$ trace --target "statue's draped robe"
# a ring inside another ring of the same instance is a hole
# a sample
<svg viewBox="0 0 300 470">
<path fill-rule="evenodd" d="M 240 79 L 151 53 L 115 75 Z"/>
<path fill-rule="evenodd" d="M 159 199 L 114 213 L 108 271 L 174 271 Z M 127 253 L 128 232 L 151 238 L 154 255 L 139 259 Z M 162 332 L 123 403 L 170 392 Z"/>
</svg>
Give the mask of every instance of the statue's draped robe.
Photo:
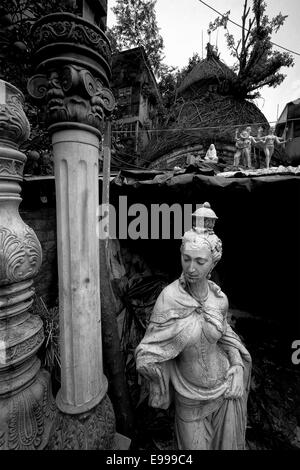
<svg viewBox="0 0 300 470">
<path fill-rule="evenodd" d="M 157 299 L 145 336 L 136 350 L 137 371 L 150 381 L 149 406 L 165 409 L 169 407 L 173 396 L 175 400 L 175 430 L 179 449 L 195 450 L 199 449 L 244 449 L 247 411 L 247 399 L 250 383 L 251 357 L 239 338 L 232 330 L 226 319 L 229 301 L 217 285 L 209 281 L 210 300 L 203 303 L 190 295 L 185 288 L 184 278 L 182 277 L 165 288 Z M 199 365 L 202 361 L 201 386 L 189 382 L 180 372 L 178 363 L 181 353 L 188 348 L 196 330 L 200 340 L 196 338 L 197 346 L 201 351 Z M 245 389 L 242 399 L 226 399 L 224 395 L 233 377 L 225 378 L 230 365 L 241 364 L 244 369 L 244 383 Z M 203 328 L 204 322 L 206 327 L 211 328 L 212 334 L 208 341 Z M 224 370 L 218 370 L 219 376 L 214 376 L 215 365 L 221 364 Z M 213 354 L 208 353 L 213 346 Z"/>
</svg>

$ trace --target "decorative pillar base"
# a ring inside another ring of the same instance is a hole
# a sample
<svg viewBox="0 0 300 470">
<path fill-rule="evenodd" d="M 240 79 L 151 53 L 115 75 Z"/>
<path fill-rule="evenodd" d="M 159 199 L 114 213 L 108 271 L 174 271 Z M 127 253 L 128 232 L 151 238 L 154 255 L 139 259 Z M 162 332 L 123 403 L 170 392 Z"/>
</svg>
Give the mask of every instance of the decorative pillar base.
<svg viewBox="0 0 300 470">
<path fill-rule="evenodd" d="M 56 415 L 57 411 L 56 405 L 51 392 L 50 374 L 42 369 L 36 376 L 33 382 L 24 389 L 8 396 L 2 396 L 0 402 L 0 450 L 40 450 L 46 447 Z"/>
<path fill-rule="evenodd" d="M 60 411 L 58 412 L 55 424 L 46 450 L 109 450 L 113 448 L 115 433 L 115 418 L 113 408 L 110 400 L 106 394 L 102 401 L 94 408 L 88 412 L 75 415 L 66 414 Z"/>
</svg>

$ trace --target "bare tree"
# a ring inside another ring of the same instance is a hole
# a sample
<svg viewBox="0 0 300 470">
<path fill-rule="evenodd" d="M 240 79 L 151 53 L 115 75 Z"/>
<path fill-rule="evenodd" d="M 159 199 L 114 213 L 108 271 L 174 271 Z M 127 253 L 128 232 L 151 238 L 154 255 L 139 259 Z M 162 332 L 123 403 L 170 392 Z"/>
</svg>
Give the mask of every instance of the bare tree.
<svg viewBox="0 0 300 470">
<path fill-rule="evenodd" d="M 219 17 L 209 24 L 209 32 L 215 31 L 218 27 L 224 27 L 227 44 L 232 56 L 237 59 L 234 69 L 236 73 L 236 78 L 233 84 L 233 89 L 236 95 L 242 98 L 255 98 L 260 96 L 259 91 L 263 86 L 275 87 L 282 83 L 286 75 L 280 72 L 281 67 L 288 67 L 294 64 L 292 55 L 288 52 L 280 52 L 274 49 L 271 40 L 272 33 L 277 33 L 287 17 L 281 13 L 270 19 L 265 13 L 267 6 L 266 2 L 262 0 L 252 0 L 252 8 L 248 5 L 248 0 L 244 0 L 241 29 L 241 37 L 237 40 L 229 31 L 228 25 L 230 21 L 230 11 Z"/>
</svg>

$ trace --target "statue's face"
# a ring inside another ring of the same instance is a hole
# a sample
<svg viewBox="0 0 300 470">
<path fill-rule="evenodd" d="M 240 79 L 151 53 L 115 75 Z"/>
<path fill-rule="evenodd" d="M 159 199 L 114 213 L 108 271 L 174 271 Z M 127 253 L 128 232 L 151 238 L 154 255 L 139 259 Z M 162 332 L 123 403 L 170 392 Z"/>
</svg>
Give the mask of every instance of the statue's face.
<svg viewBox="0 0 300 470">
<path fill-rule="evenodd" d="M 182 266 L 185 277 L 187 281 L 192 283 L 201 281 L 206 278 L 211 271 L 213 267 L 213 263 L 212 259 L 211 250 L 205 245 L 202 246 L 196 249 L 191 247 L 190 243 L 187 242 L 181 251 L 181 258 Z"/>
</svg>

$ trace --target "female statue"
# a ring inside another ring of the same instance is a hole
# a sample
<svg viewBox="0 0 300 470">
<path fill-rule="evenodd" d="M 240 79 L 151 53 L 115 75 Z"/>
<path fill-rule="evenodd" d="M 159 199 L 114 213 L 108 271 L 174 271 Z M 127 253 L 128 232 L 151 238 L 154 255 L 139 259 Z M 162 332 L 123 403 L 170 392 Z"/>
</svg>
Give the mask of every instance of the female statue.
<svg viewBox="0 0 300 470">
<path fill-rule="evenodd" d="M 270 168 L 270 162 L 274 152 L 274 144 L 275 142 L 280 145 L 285 143 L 288 141 L 286 140 L 280 140 L 274 133 L 274 128 L 270 128 L 270 131 L 268 135 L 262 138 L 261 137 L 262 144 L 263 142 L 263 147 L 266 159 L 266 168 Z M 291 140 L 293 139 L 288 139 Z"/>
<path fill-rule="evenodd" d="M 214 144 L 211 144 L 209 148 L 206 153 L 204 160 L 207 161 L 211 161 L 215 163 L 219 162 L 218 161 L 218 159 L 216 149 Z"/>
<path fill-rule="evenodd" d="M 203 450 L 224 449 L 237 450 L 244 449 L 247 411 L 247 399 L 250 381 L 251 357 L 239 338 L 233 331 L 227 322 L 228 301 L 226 296 L 216 284 L 209 280 L 211 272 L 221 258 L 222 246 L 220 239 L 214 234 L 213 228 L 216 216 L 207 202 L 194 214 L 198 225 L 184 234 L 181 249 L 181 261 L 183 271 L 181 277 L 166 287 L 157 299 L 145 336 L 136 350 L 137 371 L 150 381 L 149 406 L 167 409 L 173 396 L 175 404 L 175 433 L 179 449 L 192 450 Z"/>
</svg>

